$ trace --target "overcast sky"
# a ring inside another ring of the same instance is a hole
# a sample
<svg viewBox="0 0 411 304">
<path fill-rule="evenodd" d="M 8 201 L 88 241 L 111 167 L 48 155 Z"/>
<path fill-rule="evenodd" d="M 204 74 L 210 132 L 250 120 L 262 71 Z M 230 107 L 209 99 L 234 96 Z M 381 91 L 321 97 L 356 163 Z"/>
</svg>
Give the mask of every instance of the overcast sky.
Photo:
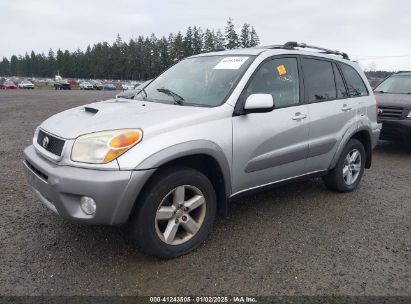
<svg viewBox="0 0 411 304">
<path fill-rule="evenodd" d="M 254 26 L 263 44 L 276 44 L 292 41 L 304 42 L 347 52 L 353 59 L 357 58 L 364 69 L 374 64 L 377 69 L 396 70 L 411 70 L 411 0 L 285 0 L 281 1 L 275 0 L 208 0 L 204 1 L 182 0 L 169 1 L 163 0 L 41 0 L 0 0 L 0 57 L 33 51 L 47 53 L 49 48 L 74 50 L 78 48 L 84 50 L 87 45 L 102 41 L 113 42 L 118 32 L 125 41 L 142 34 L 147 35 L 153 33 L 157 36 L 167 35 L 171 32 L 185 31 L 188 26 L 195 25 L 217 29 L 224 29 L 226 21 L 229 17 L 233 18 L 238 30 L 243 23 L 249 23 Z"/>
</svg>

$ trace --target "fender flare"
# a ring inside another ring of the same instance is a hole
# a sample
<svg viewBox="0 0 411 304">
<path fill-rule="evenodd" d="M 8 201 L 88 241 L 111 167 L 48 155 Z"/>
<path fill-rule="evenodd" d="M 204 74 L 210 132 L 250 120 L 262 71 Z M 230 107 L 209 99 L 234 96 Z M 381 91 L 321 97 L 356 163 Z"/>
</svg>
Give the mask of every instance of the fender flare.
<svg viewBox="0 0 411 304">
<path fill-rule="evenodd" d="M 333 169 L 336 165 L 339 159 L 344 148 L 350 139 L 356 134 L 362 131 L 367 131 L 368 134 L 371 141 L 372 135 L 372 130 L 370 127 L 363 125 L 363 126 L 356 128 L 349 129 L 343 136 L 343 137 L 330 164 L 329 169 L 329 170 Z M 370 164 L 371 160 L 371 159 L 365 161 Z"/>
<path fill-rule="evenodd" d="M 163 149 L 153 154 L 142 161 L 134 170 L 142 170 L 155 169 L 167 163 L 180 158 L 193 155 L 204 154 L 211 157 L 219 164 L 224 180 L 225 190 L 227 199 L 231 194 L 232 189 L 231 186 L 231 175 L 230 166 L 226 156 L 220 146 L 213 142 L 208 140 L 194 140 L 177 144 Z"/>
</svg>

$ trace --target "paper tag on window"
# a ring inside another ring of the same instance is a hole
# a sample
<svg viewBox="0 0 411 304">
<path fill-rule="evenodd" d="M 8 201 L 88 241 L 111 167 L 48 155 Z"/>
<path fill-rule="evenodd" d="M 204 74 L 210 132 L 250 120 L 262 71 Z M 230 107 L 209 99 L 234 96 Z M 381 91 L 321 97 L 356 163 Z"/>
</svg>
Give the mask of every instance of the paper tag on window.
<svg viewBox="0 0 411 304">
<path fill-rule="evenodd" d="M 213 68 L 217 70 L 220 69 L 239 69 L 242 65 L 249 57 L 227 57 L 223 59 Z"/>
<path fill-rule="evenodd" d="M 277 70 L 279 75 L 282 76 L 286 74 L 287 73 L 286 69 L 284 65 L 279 65 L 278 67 L 277 65 Z"/>
</svg>

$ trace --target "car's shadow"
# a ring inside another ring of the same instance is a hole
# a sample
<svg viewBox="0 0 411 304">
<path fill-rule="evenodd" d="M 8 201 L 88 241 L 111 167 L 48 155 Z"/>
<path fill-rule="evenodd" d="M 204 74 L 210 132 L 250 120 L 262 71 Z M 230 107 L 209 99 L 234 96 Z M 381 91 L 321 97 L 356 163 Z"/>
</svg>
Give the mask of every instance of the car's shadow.
<svg viewBox="0 0 411 304">
<path fill-rule="evenodd" d="M 295 213 L 299 213 L 299 206 L 302 200 L 295 197 L 300 197 L 309 202 L 313 203 L 320 190 L 327 197 L 336 194 L 327 190 L 319 177 L 308 180 L 288 183 L 277 187 L 273 187 L 260 192 L 243 196 L 230 202 L 230 210 L 227 216 L 219 214 L 216 219 L 213 234 L 224 234 L 227 229 L 232 230 L 242 226 L 241 221 L 253 220 L 257 217 L 271 217 L 273 214 L 280 215 L 291 210 Z M 52 223 L 58 227 L 58 235 L 55 239 L 64 240 L 61 245 L 71 247 L 71 252 L 86 252 L 90 253 L 101 252 L 100 258 L 108 257 L 112 255 L 125 256 L 132 257 L 136 261 L 147 258 L 155 262 L 161 260 L 144 256 L 136 247 L 128 236 L 128 225 L 117 227 L 86 225 L 79 223 L 63 220 L 56 216 Z"/>
</svg>

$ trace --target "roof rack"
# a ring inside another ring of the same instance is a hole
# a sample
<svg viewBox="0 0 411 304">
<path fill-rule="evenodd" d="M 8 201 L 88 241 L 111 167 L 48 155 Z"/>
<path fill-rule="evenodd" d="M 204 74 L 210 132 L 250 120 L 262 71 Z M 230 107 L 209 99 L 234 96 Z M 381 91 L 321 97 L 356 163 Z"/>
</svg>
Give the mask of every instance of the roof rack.
<svg viewBox="0 0 411 304">
<path fill-rule="evenodd" d="M 349 60 L 349 56 L 346 53 L 315 46 L 309 45 L 305 43 L 292 42 L 288 42 L 283 45 L 273 45 L 267 46 L 264 48 L 273 49 L 287 49 L 292 50 L 298 47 L 299 48 L 307 48 L 314 49 L 322 51 L 322 53 L 338 55 L 343 57 L 343 59 L 345 59 Z"/>
</svg>

